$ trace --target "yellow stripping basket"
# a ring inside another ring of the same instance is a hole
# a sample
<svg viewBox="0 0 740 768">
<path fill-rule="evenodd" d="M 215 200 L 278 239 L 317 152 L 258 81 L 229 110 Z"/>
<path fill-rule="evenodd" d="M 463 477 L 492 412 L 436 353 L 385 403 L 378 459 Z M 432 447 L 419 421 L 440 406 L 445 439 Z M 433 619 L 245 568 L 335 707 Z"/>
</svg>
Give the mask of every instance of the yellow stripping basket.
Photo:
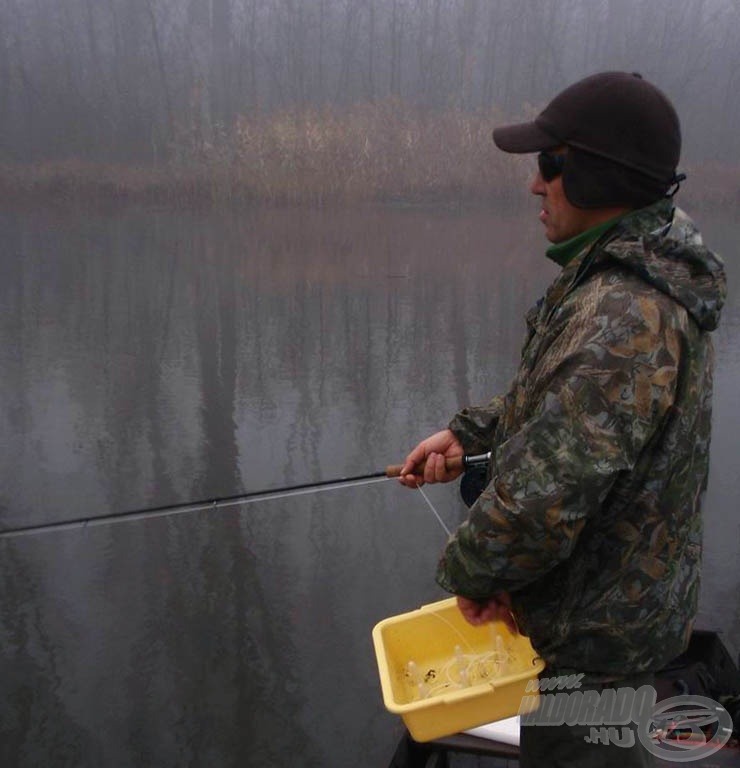
<svg viewBox="0 0 740 768">
<path fill-rule="evenodd" d="M 385 706 L 389 711 L 400 715 L 413 738 L 418 742 L 428 741 L 494 721 L 531 711 L 538 706 L 537 690 L 526 691 L 527 683 L 542 671 L 545 662 L 538 658 L 527 638 L 512 634 L 502 621 L 475 627 L 467 623 L 459 611 L 455 598 L 423 606 L 419 609 L 383 620 L 374 627 L 372 634 Z"/>
</svg>

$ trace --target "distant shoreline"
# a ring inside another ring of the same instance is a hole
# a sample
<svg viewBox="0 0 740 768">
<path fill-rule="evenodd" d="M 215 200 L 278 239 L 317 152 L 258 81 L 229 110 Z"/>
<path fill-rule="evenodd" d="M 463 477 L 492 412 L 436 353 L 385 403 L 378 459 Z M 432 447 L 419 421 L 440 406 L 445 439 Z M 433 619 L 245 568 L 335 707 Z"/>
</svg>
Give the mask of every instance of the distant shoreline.
<svg viewBox="0 0 740 768">
<path fill-rule="evenodd" d="M 271 186 L 218 170 L 127 166 L 75 161 L 33 165 L 0 166 L 0 199 L 6 202 L 96 203 L 101 205 L 124 204 L 165 205 L 174 207 L 209 206 L 224 204 L 332 205 L 371 203 L 423 205 L 432 204 L 513 204 L 526 198 L 526 180 L 508 180 L 504 183 L 493 180 L 487 189 L 479 183 L 467 183 L 458 179 L 440 180 L 433 184 L 393 184 L 343 190 L 325 186 L 313 178 L 283 178 Z M 720 177 L 710 167 L 688 168 L 688 178 L 677 198 L 678 202 L 696 208 L 737 206 L 740 202 L 740 169 L 726 169 Z"/>
<path fill-rule="evenodd" d="M 427 204 L 513 202 L 523 197 L 523 184 L 491 184 L 489 189 L 481 189 L 480 184 L 467 184 L 456 179 L 427 185 L 404 183 L 342 189 L 306 175 L 291 178 L 281 173 L 270 183 L 215 169 L 127 166 L 75 161 L 28 165 L 0 166 L 0 199 L 33 202 L 84 202 L 105 204 L 126 203 L 171 205 L 175 207 L 228 204 L 329 205 L 373 203 L 398 204 Z"/>
<path fill-rule="evenodd" d="M 207 140 L 196 127 L 180 128 L 165 163 L 138 166 L 73 159 L 25 164 L 0 164 L 0 196 L 3 200 L 101 203 L 131 203 L 181 206 L 247 203 L 324 205 L 371 202 L 482 204 L 516 202 L 527 196 L 527 182 L 534 169 L 532 157 L 508 155 L 497 150 L 491 141 L 490 128 L 502 119 L 497 112 L 477 113 L 450 110 L 432 115 L 420 113 L 398 102 L 383 102 L 339 110 L 306 108 L 250 118 L 238 117 L 231 129 Z M 678 199 L 694 208 L 740 204 L 740 167 L 699 166 L 683 168 L 688 175 Z"/>
</svg>

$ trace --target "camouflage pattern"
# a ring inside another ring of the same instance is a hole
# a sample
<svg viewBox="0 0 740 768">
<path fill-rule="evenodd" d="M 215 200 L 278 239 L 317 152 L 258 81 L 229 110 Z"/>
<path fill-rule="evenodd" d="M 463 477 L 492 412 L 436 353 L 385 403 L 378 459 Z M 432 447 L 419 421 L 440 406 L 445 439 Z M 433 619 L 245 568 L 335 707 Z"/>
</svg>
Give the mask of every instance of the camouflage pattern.
<svg viewBox="0 0 740 768">
<path fill-rule="evenodd" d="M 717 325 L 726 290 L 723 262 L 703 246 L 700 235 L 688 217 L 666 200 L 631 213 L 564 267 L 541 300 L 527 313 L 528 332 L 519 369 L 508 393 L 479 408 L 466 408 L 449 424 L 469 454 L 492 450 L 489 484 L 445 549 L 436 578 L 446 590 L 474 599 L 484 599 L 503 589 L 510 592 L 518 626 L 553 670 L 580 670 L 600 679 L 658 669 L 685 649 L 697 607 L 702 537 L 700 496 L 706 485 L 709 455 L 713 352 L 709 334 Z"/>
</svg>

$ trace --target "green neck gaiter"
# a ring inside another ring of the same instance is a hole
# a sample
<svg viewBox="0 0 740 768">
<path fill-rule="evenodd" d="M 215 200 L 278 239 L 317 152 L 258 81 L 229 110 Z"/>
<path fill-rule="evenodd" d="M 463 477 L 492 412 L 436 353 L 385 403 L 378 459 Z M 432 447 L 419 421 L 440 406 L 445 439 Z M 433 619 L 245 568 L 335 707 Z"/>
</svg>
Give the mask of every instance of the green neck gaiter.
<svg viewBox="0 0 740 768">
<path fill-rule="evenodd" d="M 560 266 L 564 267 L 587 246 L 595 241 L 603 234 L 617 223 L 625 214 L 623 214 L 590 228 L 566 241 L 552 245 L 546 250 L 546 256 Z"/>
</svg>

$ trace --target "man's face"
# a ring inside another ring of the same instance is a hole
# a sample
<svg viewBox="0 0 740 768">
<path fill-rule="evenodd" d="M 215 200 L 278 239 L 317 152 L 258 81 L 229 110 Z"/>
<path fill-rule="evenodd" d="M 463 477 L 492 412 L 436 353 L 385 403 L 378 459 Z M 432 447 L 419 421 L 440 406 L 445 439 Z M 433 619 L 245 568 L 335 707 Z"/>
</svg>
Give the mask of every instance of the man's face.
<svg viewBox="0 0 740 768">
<path fill-rule="evenodd" d="M 530 190 L 533 194 L 542 197 L 542 208 L 539 215 L 539 220 L 545 225 L 545 234 L 548 240 L 553 243 L 563 242 L 579 234 L 597 223 L 594 210 L 577 208 L 568 201 L 564 193 L 562 175 L 558 176 L 550 181 L 545 181 L 538 169 L 536 176 L 530 186 Z M 551 151 L 551 154 L 565 154 L 567 148 L 563 147 Z"/>
</svg>

